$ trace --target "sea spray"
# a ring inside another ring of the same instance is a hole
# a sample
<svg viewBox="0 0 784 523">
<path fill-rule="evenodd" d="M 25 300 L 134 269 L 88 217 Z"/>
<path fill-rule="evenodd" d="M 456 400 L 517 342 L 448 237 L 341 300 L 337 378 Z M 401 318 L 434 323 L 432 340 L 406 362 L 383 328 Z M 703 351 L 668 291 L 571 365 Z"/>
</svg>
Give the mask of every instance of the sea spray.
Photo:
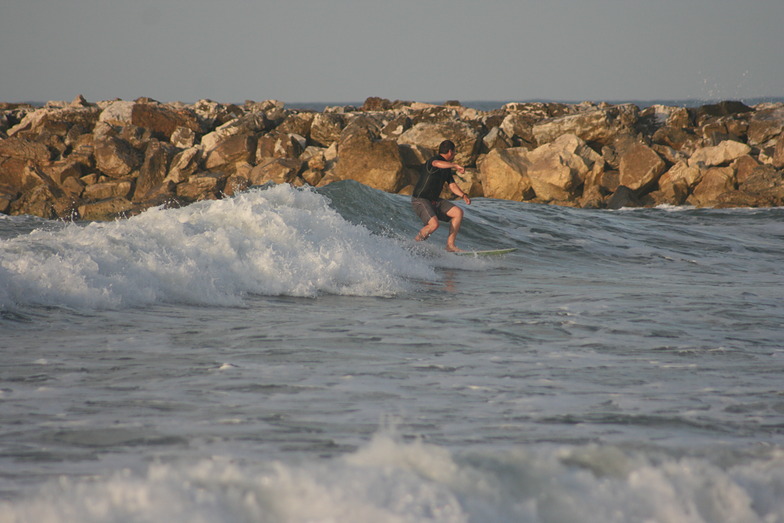
<svg viewBox="0 0 784 523">
<path fill-rule="evenodd" d="M 627 523 L 635 521 L 732 523 L 778 521 L 784 514 L 781 488 L 784 472 L 782 456 L 771 455 L 724 466 L 701 457 L 678 457 L 661 453 L 598 445 L 566 446 L 541 445 L 504 451 L 451 453 L 448 449 L 416 439 L 405 443 L 399 435 L 381 432 L 358 450 L 343 457 L 306 463 L 282 462 L 250 463 L 217 456 L 192 464 L 154 463 L 145 472 L 117 471 L 110 476 L 86 479 L 64 478 L 45 485 L 34 496 L 0 504 L 0 523 L 35 523 L 139 521 L 278 521 L 282 522 L 335 521 L 358 523 L 370 521 L 419 522 Z"/>
</svg>

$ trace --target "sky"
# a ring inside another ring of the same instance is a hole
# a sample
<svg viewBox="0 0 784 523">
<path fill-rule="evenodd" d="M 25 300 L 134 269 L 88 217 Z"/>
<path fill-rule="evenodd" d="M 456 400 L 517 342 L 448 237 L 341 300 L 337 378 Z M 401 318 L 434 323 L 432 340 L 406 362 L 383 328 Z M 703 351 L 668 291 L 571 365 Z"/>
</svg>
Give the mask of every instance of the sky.
<svg viewBox="0 0 784 523">
<path fill-rule="evenodd" d="M 359 103 L 372 96 L 408 101 L 528 101 L 725 100 L 784 96 L 784 0 L 335 0 L 0 0 L 0 102 L 71 100 L 81 93 L 88 101 L 149 97 L 162 102 L 212 100 L 227 103 L 276 99 L 288 103 L 318 102 Z"/>
</svg>

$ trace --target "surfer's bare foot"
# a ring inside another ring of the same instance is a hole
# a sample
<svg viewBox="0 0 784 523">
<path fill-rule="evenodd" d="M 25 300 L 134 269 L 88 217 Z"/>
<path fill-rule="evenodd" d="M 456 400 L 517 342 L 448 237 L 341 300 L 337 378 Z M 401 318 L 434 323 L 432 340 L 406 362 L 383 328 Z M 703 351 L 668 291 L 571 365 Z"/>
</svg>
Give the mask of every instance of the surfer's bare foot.
<svg viewBox="0 0 784 523">
<path fill-rule="evenodd" d="M 423 235 L 420 233 L 416 235 L 415 240 L 415 241 L 419 242 L 427 240 L 428 236 L 429 235 Z"/>
<path fill-rule="evenodd" d="M 454 246 L 447 246 L 446 249 L 449 252 L 465 252 L 464 250 L 460 249 L 453 245 Z"/>
</svg>

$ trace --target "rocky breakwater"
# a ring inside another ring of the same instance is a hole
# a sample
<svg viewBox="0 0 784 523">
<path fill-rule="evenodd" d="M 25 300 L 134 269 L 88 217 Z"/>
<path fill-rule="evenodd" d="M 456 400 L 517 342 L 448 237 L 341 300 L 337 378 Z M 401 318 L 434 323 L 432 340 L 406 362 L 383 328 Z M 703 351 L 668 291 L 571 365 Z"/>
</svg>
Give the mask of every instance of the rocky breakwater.
<svg viewBox="0 0 784 523">
<path fill-rule="evenodd" d="M 670 204 L 709 207 L 784 205 L 784 104 L 763 104 L 751 107 L 738 102 L 724 102 L 695 108 L 599 104 L 515 103 L 487 112 L 461 106 L 458 102 L 435 105 L 368 98 L 362 107 L 330 107 L 321 112 L 289 109 L 279 101 L 250 102 L 240 105 L 203 100 L 194 104 L 160 103 L 150 99 L 89 103 L 80 96 L 71 102 L 48 102 L 43 108 L 20 104 L 0 104 L 0 212 L 55 218 L 97 220 L 127 216 L 158 205 L 178 206 L 205 199 L 215 199 L 267 182 L 319 186 L 349 178 L 383 191 L 410 194 L 419 168 L 443 139 L 452 139 L 458 146 L 457 162 L 469 167 L 458 182 L 468 195 L 592 208 Z"/>
</svg>

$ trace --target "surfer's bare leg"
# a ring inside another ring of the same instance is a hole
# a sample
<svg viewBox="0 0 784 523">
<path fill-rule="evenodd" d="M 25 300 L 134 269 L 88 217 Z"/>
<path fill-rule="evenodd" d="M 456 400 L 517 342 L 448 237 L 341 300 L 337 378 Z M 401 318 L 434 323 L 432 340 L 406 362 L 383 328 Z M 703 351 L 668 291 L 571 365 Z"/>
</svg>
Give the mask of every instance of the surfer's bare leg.
<svg viewBox="0 0 784 523">
<path fill-rule="evenodd" d="M 463 217 L 463 211 L 459 206 L 455 206 L 446 213 L 450 218 L 450 228 L 448 237 L 446 250 L 450 252 L 463 252 L 454 244 L 461 225 Z"/>
<path fill-rule="evenodd" d="M 427 239 L 439 226 L 437 217 L 432 217 L 428 222 L 419 232 L 415 238 L 416 241 L 423 241 Z"/>
</svg>

